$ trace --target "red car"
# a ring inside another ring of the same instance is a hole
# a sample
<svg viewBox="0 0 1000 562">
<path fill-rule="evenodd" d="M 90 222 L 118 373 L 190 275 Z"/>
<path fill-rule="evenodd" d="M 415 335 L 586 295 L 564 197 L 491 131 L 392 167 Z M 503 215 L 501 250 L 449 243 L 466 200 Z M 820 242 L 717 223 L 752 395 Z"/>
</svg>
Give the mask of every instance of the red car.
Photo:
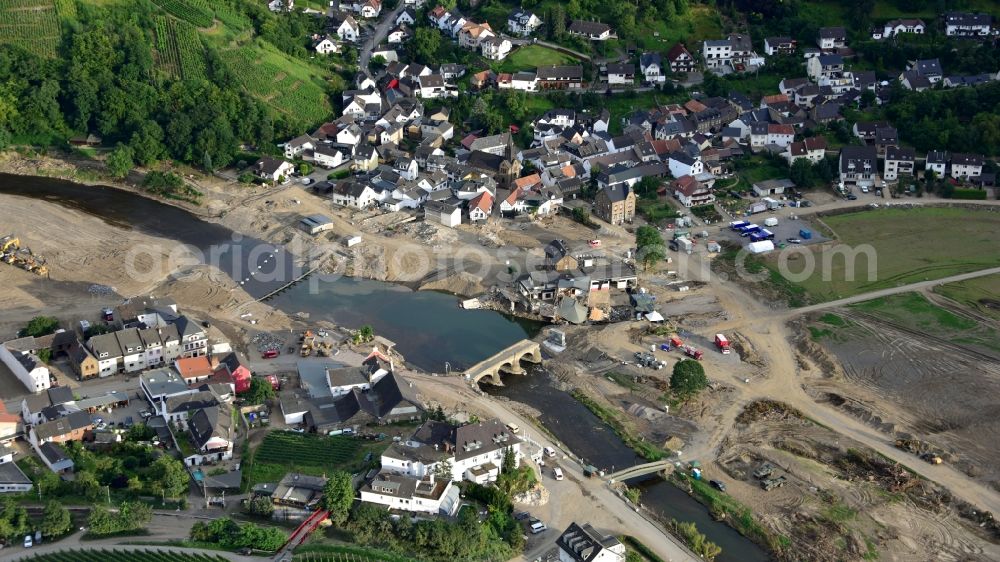
<svg viewBox="0 0 1000 562">
<path fill-rule="evenodd" d="M 279 351 L 275 349 L 265 351 L 262 355 L 262 358 L 266 359 L 270 359 L 275 358 L 279 356 Z"/>
</svg>

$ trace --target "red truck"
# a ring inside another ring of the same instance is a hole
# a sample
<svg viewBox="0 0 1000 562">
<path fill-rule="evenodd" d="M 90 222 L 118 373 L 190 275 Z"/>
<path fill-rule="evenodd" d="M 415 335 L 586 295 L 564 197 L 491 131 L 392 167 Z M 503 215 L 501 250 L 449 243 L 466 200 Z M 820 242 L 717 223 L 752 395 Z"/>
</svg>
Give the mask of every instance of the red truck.
<svg viewBox="0 0 1000 562">
<path fill-rule="evenodd" d="M 682 349 L 684 354 L 696 360 L 701 360 L 703 356 L 703 352 L 697 349 L 690 346 L 685 345 Z"/>
<path fill-rule="evenodd" d="M 721 353 L 725 354 L 729 354 L 731 351 L 730 344 L 728 340 L 725 335 L 721 334 L 715 334 L 715 343 Z"/>
</svg>

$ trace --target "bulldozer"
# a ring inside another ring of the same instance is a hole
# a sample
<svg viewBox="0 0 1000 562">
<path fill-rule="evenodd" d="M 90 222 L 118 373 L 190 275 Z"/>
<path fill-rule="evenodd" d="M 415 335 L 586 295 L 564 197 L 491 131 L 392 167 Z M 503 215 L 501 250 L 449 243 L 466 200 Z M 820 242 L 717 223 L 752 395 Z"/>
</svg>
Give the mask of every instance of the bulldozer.
<svg viewBox="0 0 1000 562">
<path fill-rule="evenodd" d="M 20 246 L 20 239 L 11 235 L 9 235 L 0 239 L 0 252 L 5 254 L 9 251 L 14 251 L 18 250 Z"/>
</svg>

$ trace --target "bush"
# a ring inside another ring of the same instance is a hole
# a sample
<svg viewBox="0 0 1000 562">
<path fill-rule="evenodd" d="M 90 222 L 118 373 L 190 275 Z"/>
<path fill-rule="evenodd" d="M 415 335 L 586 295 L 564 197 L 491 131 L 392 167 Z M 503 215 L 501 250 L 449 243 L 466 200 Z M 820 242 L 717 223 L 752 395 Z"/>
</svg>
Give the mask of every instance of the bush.
<svg viewBox="0 0 1000 562">
<path fill-rule="evenodd" d="M 189 535 L 193 541 L 215 543 L 227 549 L 252 548 L 250 549 L 272 552 L 278 550 L 288 538 L 283 530 L 273 527 L 260 526 L 253 523 L 246 523 L 242 525 L 225 517 L 205 523 L 201 521 L 194 524 Z"/>
<path fill-rule="evenodd" d="M 152 512 L 150 506 L 137 502 L 123 502 L 116 514 L 103 507 L 94 507 L 88 519 L 89 532 L 94 535 L 108 535 L 131 532 L 145 528 L 151 518 Z"/>
<path fill-rule="evenodd" d="M 987 191 L 980 189 L 967 189 L 955 188 L 951 194 L 951 198 L 955 199 L 972 200 L 987 200 Z"/>
<path fill-rule="evenodd" d="M 39 316 L 31 319 L 24 329 L 21 330 L 21 336 L 25 336 L 40 337 L 54 333 L 58 327 L 58 319 L 50 316 Z"/>
</svg>

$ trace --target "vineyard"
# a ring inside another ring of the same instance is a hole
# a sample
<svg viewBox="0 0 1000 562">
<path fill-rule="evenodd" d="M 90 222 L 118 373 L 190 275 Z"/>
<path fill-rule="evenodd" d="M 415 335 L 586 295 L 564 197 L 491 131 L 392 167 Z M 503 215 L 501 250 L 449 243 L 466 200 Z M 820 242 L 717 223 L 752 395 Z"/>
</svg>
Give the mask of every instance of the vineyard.
<svg viewBox="0 0 1000 562">
<path fill-rule="evenodd" d="M 0 44 L 7 44 L 19 46 L 29 51 L 48 57 L 55 57 L 61 38 L 61 26 L 55 3 L 51 0 L 0 0 Z M 60 7 L 66 6 L 64 2 L 60 2 Z"/>
<path fill-rule="evenodd" d="M 320 546 L 309 546 L 302 548 L 307 552 L 295 553 L 294 562 L 418 562 L 414 559 L 407 558 L 362 547 L 352 546 L 337 546 L 324 545 Z"/>
<path fill-rule="evenodd" d="M 155 43 L 158 65 L 162 70 L 175 77 L 182 77 L 186 79 L 204 78 L 206 69 L 203 44 L 198 29 L 188 23 L 164 16 L 157 16 L 155 20 Z"/>
<path fill-rule="evenodd" d="M 166 552 L 145 550 L 122 550 L 114 549 L 108 550 L 102 549 L 100 550 L 70 550 L 40 555 L 27 559 L 33 562 L 92 562 L 97 559 L 103 562 L 228 562 L 225 558 L 215 555 L 167 551 Z"/>
<path fill-rule="evenodd" d="M 311 68 L 305 63 L 291 59 L 275 51 L 254 49 L 246 47 L 221 52 L 221 57 L 241 85 L 253 95 L 261 99 L 276 110 L 292 118 L 310 123 L 318 123 L 326 119 L 330 112 L 329 102 L 323 88 L 318 84 Z"/>
<path fill-rule="evenodd" d="M 281 431 L 269 433 L 255 452 L 245 472 L 248 486 L 263 482 L 278 482 L 289 470 L 317 476 L 329 473 L 332 469 L 350 467 L 360 461 L 362 450 L 360 442 L 356 439 L 344 437 L 332 437 Z"/>
<path fill-rule="evenodd" d="M 157 5 L 170 14 L 190 23 L 198 27 L 205 28 L 211 27 L 214 23 L 214 13 L 209 3 L 204 0 L 153 0 Z"/>
</svg>

